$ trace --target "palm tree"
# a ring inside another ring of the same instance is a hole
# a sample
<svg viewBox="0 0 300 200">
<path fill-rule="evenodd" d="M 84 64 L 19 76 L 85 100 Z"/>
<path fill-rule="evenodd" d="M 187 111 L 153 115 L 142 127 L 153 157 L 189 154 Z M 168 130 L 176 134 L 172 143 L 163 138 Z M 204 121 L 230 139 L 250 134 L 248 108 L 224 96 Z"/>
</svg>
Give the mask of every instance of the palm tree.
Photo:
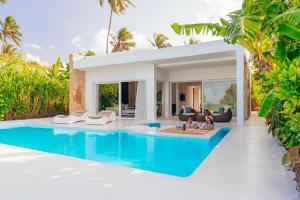
<svg viewBox="0 0 300 200">
<path fill-rule="evenodd" d="M 198 40 L 192 37 L 190 37 L 188 42 L 184 42 L 186 46 L 187 45 L 198 44 L 200 43 L 200 40 Z"/>
<path fill-rule="evenodd" d="M 157 47 L 158 49 L 163 48 L 172 47 L 172 45 L 168 42 L 166 42 L 170 39 L 169 38 L 161 33 L 155 33 L 153 37 L 154 39 L 153 43 L 151 40 L 149 40 L 151 43 L 153 47 Z"/>
<path fill-rule="evenodd" d="M 126 27 L 122 27 L 118 32 L 116 36 L 112 36 L 112 40 L 110 43 L 113 47 L 112 52 L 117 52 L 128 51 L 132 48 L 135 48 L 136 44 L 133 40 L 132 42 L 133 36 Z"/>
<path fill-rule="evenodd" d="M 1 49 L 1 53 L 2 55 L 6 55 L 10 57 L 17 54 L 17 50 L 13 45 L 9 44 L 5 45 L 3 45 Z"/>
<path fill-rule="evenodd" d="M 111 10 L 110 9 L 110 14 L 108 30 L 106 44 L 106 53 L 108 53 L 109 38 L 111 29 L 112 19 L 113 13 L 118 14 L 116 15 L 124 14 L 125 11 L 128 6 L 130 5 L 135 7 L 131 0 L 107 0 L 107 1 L 110 6 Z M 99 0 L 100 5 L 102 8 L 104 4 L 104 0 Z"/>
<path fill-rule="evenodd" d="M 85 52 L 87 53 L 83 56 L 87 56 L 85 57 L 90 56 L 95 56 L 97 54 L 91 50 L 87 51 L 89 52 Z"/>
<path fill-rule="evenodd" d="M 8 40 L 12 41 L 13 42 L 18 46 L 22 45 L 21 44 L 21 41 L 20 36 L 21 38 L 22 34 L 19 30 L 20 27 L 18 26 L 12 16 L 7 16 L 4 22 L 4 23 L 0 21 L 0 26 L 1 24 L 2 29 L 0 33 L 0 38 L 2 41 L 4 45 L 8 44 Z"/>
<path fill-rule="evenodd" d="M 52 68 L 50 74 L 51 72 L 51 77 L 56 78 L 60 76 L 61 74 L 61 70 L 63 69 L 63 65 L 60 57 L 59 56 L 55 64 L 53 64 Z"/>
</svg>

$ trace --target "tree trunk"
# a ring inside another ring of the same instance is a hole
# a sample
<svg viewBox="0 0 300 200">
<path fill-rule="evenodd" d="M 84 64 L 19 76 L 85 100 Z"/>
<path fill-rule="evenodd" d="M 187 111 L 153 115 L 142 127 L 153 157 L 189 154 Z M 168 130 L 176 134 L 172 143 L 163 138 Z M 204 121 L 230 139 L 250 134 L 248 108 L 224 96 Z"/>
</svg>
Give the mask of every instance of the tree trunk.
<svg viewBox="0 0 300 200">
<path fill-rule="evenodd" d="M 113 11 L 111 8 L 110 17 L 109 24 L 107 36 L 106 47 L 106 52 L 108 55 L 108 49 L 109 41 L 109 37 L 111 28 L 112 20 Z"/>
</svg>

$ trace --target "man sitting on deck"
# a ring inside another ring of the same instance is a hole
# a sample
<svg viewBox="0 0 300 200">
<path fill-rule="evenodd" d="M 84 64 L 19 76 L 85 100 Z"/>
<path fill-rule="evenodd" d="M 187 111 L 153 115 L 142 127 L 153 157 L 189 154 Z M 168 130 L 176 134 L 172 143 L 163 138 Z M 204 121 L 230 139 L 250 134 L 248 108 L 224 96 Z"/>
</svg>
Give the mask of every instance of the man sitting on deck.
<svg viewBox="0 0 300 200">
<path fill-rule="evenodd" d="M 191 116 L 190 116 L 189 115 L 188 120 L 186 123 L 186 128 L 189 129 L 199 129 L 199 127 L 197 123 L 193 121 L 193 117 Z"/>
</svg>

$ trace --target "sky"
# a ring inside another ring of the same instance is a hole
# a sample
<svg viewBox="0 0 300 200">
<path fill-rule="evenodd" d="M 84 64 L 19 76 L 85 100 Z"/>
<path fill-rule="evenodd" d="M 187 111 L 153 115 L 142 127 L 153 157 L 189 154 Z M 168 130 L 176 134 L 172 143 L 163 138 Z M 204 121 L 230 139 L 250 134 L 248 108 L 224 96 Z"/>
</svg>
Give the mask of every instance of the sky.
<svg viewBox="0 0 300 200">
<path fill-rule="evenodd" d="M 99 55 L 104 54 L 105 50 L 106 38 L 109 16 L 109 7 L 107 3 L 101 8 L 99 5 L 99 0 L 9 0 L 8 4 L 0 6 L 0 20 L 10 15 L 14 17 L 21 29 L 23 42 L 20 48 L 27 60 L 34 60 L 45 65 L 53 64 L 59 56 L 67 63 L 69 53 L 84 53 L 89 50 L 93 50 Z M 184 41 L 189 39 L 185 36 L 179 36 L 175 34 L 170 25 L 176 22 L 181 24 L 205 22 L 218 22 L 220 17 L 225 17 L 230 12 L 241 8 L 242 0 L 137 0 L 132 0 L 136 7 L 132 7 L 128 8 L 125 14 L 120 16 L 114 15 L 112 20 L 112 31 L 116 32 L 125 25 L 133 35 L 138 48 L 152 48 L 148 39 L 152 39 L 155 32 L 163 33 L 169 37 L 171 44 L 175 46 L 184 45 Z M 207 36 L 193 36 L 201 41 L 220 39 Z"/>
</svg>

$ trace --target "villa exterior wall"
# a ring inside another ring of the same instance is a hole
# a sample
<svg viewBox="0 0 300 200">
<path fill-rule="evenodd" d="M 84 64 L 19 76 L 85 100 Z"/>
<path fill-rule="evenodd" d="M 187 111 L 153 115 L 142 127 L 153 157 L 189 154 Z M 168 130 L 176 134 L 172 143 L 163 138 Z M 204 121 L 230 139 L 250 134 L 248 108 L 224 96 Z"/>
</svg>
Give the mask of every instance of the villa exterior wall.
<svg viewBox="0 0 300 200">
<path fill-rule="evenodd" d="M 97 98 L 99 94 L 98 84 L 105 83 L 116 83 L 134 81 L 145 81 L 145 94 L 147 98 L 146 109 L 147 120 L 150 121 L 156 119 L 156 113 L 157 107 L 156 100 L 157 80 L 163 83 L 162 89 L 163 93 L 162 97 L 164 118 L 169 116 L 173 99 L 171 95 L 171 83 L 222 80 L 236 80 L 237 86 L 237 124 L 242 125 L 249 115 L 248 102 L 250 95 L 249 73 L 244 67 L 244 50 L 239 46 L 226 44 L 222 41 L 214 41 L 196 45 L 190 45 L 156 50 L 123 52 L 96 57 L 86 57 L 75 62 L 75 66 L 72 65 L 70 85 L 70 111 L 80 108 L 88 109 L 92 113 L 96 113 L 98 107 Z"/>
<path fill-rule="evenodd" d="M 155 78 L 160 81 L 165 82 L 163 81 L 168 81 L 168 72 L 166 70 L 160 69 L 156 67 L 155 68 Z"/>
<path fill-rule="evenodd" d="M 250 116 L 251 112 L 251 86 L 250 77 L 251 79 L 249 67 L 247 63 L 248 62 L 244 63 L 244 116 L 245 120 L 248 120 Z"/>
<path fill-rule="evenodd" d="M 156 104 L 154 96 L 155 96 L 155 88 L 156 86 L 154 66 L 153 64 L 145 64 L 141 63 L 139 64 L 135 64 L 115 66 L 108 66 L 100 68 L 95 68 L 87 70 L 85 75 L 86 79 L 86 86 L 85 84 L 86 95 L 85 99 L 86 103 L 86 108 L 92 113 L 97 113 L 96 107 L 97 103 L 96 101 L 98 93 L 96 87 L 97 89 L 97 84 L 104 83 L 116 83 L 130 81 L 146 81 L 147 105 L 147 120 L 154 120 L 155 103 Z"/>
<path fill-rule="evenodd" d="M 69 57 L 70 69 L 70 75 L 69 94 L 69 113 L 72 113 L 78 110 L 82 110 L 85 109 L 85 83 L 86 85 L 85 77 L 85 73 L 86 72 L 74 69 L 73 70 L 74 64 L 74 60 L 78 59 L 79 57 L 74 54 L 71 54 Z"/>
<path fill-rule="evenodd" d="M 190 69 L 185 69 L 173 70 L 169 71 L 168 76 L 169 81 L 172 82 L 178 82 L 193 81 L 197 81 L 202 80 L 200 81 L 209 80 L 216 80 L 231 79 L 235 79 L 236 77 L 236 67 L 235 65 L 231 65 L 229 66 L 221 66 L 209 67 L 205 67 Z"/>
</svg>

